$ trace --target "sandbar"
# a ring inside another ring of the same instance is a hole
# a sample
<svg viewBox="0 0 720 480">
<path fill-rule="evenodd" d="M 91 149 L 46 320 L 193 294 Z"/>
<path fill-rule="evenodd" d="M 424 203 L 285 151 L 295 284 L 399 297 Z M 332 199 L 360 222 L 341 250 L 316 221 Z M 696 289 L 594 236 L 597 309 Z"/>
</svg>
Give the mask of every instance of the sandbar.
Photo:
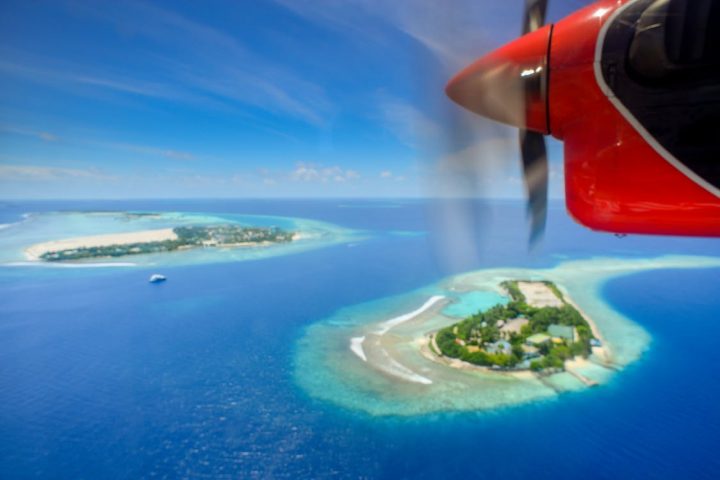
<svg viewBox="0 0 720 480">
<path fill-rule="evenodd" d="M 89 236 L 57 240 L 35 244 L 29 247 L 24 250 L 25 255 L 28 260 L 35 261 L 40 260 L 43 255 L 47 253 L 85 248 L 92 248 L 119 245 L 126 245 L 138 243 L 144 243 L 159 242 L 171 240 L 177 240 L 178 237 L 171 227 L 162 229 Z"/>
</svg>

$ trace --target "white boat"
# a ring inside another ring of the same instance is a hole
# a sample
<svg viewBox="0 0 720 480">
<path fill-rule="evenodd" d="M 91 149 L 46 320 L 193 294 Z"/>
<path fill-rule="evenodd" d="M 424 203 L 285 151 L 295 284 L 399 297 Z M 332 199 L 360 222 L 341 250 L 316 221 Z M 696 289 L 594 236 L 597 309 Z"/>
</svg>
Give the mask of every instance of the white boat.
<svg viewBox="0 0 720 480">
<path fill-rule="evenodd" d="M 149 281 L 151 283 L 157 283 L 162 282 L 166 280 L 166 278 L 164 275 L 158 274 L 154 274 L 150 276 Z"/>
</svg>

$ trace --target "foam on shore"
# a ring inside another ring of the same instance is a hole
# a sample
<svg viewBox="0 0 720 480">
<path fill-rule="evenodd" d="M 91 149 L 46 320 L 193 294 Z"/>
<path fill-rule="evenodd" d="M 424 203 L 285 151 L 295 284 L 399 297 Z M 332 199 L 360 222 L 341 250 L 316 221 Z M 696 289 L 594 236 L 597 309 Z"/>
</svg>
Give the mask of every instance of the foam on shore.
<svg viewBox="0 0 720 480">
<path fill-rule="evenodd" d="M 363 347 L 363 343 L 366 337 L 364 335 L 359 337 L 355 337 L 351 338 L 350 343 L 350 348 L 352 352 L 365 362 L 367 362 L 367 358 L 364 351 Z"/>
<path fill-rule="evenodd" d="M 440 295 L 433 296 L 428 300 L 418 309 L 406 314 L 401 315 L 381 323 L 380 322 L 379 329 L 374 332 L 378 335 L 384 335 L 393 328 L 412 319 L 426 311 L 439 301 L 444 299 L 445 297 Z"/>
<path fill-rule="evenodd" d="M 427 334 L 459 320 L 444 314 L 443 307 L 460 292 L 497 292 L 497 284 L 508 279 L 550 280 L 554 282 L 595 321 L 609 347 L 612 365 L 604 365 L 602 359 L 593 358 L 573 368 L 584 377 L 601 385 L 608 382 L 628 364 L 638 359 L 649 346 L 651 339 L 646 330 L 614 309 L 601 296 L 601 288 L 610 278 L 656 269 L 719 267 L 720 257 L 702 257 L 666 256 L 652 259 L 603 258 L 587 260 L 568 261 L 548 269 L 507 268 L 482 270 L 459 275 L 408 294 L 344 308 L 331 317 L 309 326 L 296 349 L 295 376 L 297 383 L 311 395 L 346 408 L 363 411 L 373 415 L 419 415 L 442 411 L 485 410 L 553 398 L 565 391 L 591 390 L 575 375 L 564 373 L 541 379 L 529 374 L 511 374 L 473 369 L 452 368 L 432 360 L 421 352 L 428 347 Z M 418 304 L 424 306 L 404 314 Z"/>
<path fill-rule="evenodd" d="M 405 381 L 427 385 L 432 384 L 432 380 L 420 374 L 393 358 L 384 347 L 380 339 L 394 328 L 413 320 L 429 310 L 439 302 L 446 298 L 440 295 L 435 295 L 426 301 L 421 307 L 408 313 L 397 316 L 389 320 L 380 323 L 377 329 L 368 334 L 350 339 L 350 351 L 363 361 L 371 364 L 373 368 L 388 375 Z M 368 355 L 363 345 L 370 336 L 370 361 Z"/>
</svg>

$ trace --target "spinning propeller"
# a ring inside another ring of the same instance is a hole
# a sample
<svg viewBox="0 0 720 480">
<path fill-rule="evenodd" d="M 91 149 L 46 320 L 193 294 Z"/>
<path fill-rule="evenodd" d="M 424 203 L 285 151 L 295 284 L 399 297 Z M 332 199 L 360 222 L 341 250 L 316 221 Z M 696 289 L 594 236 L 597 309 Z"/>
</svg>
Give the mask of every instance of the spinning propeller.
<svg viewBox="0 0 720 480">
<path fill-rule="evenodd" d="M 544 26 L 547 0 L 526 0 L 522 37 L 478 60 L 457 74 L 447 85 L 446 93 L 454 102 L 475 113 L 503 123 L 518 127 L 524 178 L 527 194 L 527 212 L 530 219 L 530 230 L 529 241 L 532 246 L 541 238 L 545 228 L 547 212 L 548 180 L 548 163 L 544 136 L 550 133 L 547 106 L 548 84 L 548 56 L 552 27 Z"/>
</svg>

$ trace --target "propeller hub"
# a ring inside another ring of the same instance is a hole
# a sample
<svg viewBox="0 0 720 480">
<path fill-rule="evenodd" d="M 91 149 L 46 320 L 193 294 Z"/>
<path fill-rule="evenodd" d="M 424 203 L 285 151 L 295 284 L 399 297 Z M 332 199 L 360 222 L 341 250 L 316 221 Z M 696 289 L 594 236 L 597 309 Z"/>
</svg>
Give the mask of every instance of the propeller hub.
<svg viewBox="0 0 720 480">
<path fill-rule="evenodd" d="M 549 54 L 552 30 L 552 25 L 547 25 L 523 36 L 478 60 L 457 74 L 447 85 L 446 93 L 454 102 L 471 111 L 488 118 L 517 127 L 545 134 L 550 134 L 548 106 Z"/>
</svg>

